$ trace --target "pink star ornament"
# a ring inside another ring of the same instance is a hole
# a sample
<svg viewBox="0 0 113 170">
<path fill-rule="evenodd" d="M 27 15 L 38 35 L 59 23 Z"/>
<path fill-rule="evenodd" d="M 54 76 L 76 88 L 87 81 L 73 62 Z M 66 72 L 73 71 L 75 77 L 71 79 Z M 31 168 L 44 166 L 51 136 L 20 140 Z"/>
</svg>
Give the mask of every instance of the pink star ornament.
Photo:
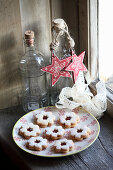
<svg viewBox="0 0 113 170">
<path fill-rule="evenodd" d="M 84 64 L 83 65 L 84 54 L 85 56 L 85 51 L 83 52 L 78 56 L 72 51 L 72 63 L 64 70 L 69 71 L 73 71 L 74 81 L 75 83 L 77 79 L 80 71 L 87 71 L 87 70 Z"/>
<path fill-rule="evenodd" d="M 56 85 L 55 84 L 61 76 L 64 77 L 71 77 L 70 73 L 64 69 L 69 65 L 70 60 L 71 62 L 72 57 L 71 56 L 67 58 L 60 60 L 59 61 L 58 57 L 54 56 L 54 53 L 52 56 L 52 64 L 48 66 L 42 68 L 41 70 L 52 74 L 52 86 Z"/>
</svg>

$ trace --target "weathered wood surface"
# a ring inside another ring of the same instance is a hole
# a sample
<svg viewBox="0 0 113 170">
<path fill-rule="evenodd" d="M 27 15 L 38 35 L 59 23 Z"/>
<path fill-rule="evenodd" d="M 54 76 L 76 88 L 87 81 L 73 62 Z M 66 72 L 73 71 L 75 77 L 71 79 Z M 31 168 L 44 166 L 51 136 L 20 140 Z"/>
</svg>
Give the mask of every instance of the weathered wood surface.
<svg viewBox="0 0 113 170">
<path fill-rule="evenodd" d="M 19 104 L 20 100 L 21 88 L 22 90 L 21 83 L 21 79 L 19 71 L 18 66 L 19 61 L 24 52 L 24 46 L 23 39 L 24 31 L 27 29 L 32 29 L 35 33 L 35 38 L 37 50 L 41 51 L 44 55 L 47 65 L 50 61 L 50 56 L 49 45 L 51 41 L 51 20 L 59 17 L 65 19 L 65 20 L 69 26 L 69 29 L 73 38 L 75 39 L 76 45 L 76 52 L 79 48 L 78 35 L 78 0 L 65 0 L 65 4 L 63 0 L 0 0 L 0 108 L 7 108 L 7 107 Z"/>
<path fill-rule="evenodd" d="M 89 35 L 89 19 L 88 4 L 88 0 L 83 0 L 85 1 L 81 0 L 80 0 L 78 1 L 79 5 L 78 4 L 79 12 L 79 46 L 80 52 L 81 52 L 85 51 L 86 53 L 84 60 L 85 65 L 86 63 L 87 69 L 88 67 L 88 63 L 89 47 L 89 39 L 88 41 Z"/>
<path fill-rule="evenodd" d="M 0 108 L 8 107 L 14 105 L 18 104 L 19 100 L 18 99 L 19 92 L 21 88 L 20 78 L 19 75 L 18 68 L 19 56 L 23 55 L 22 54 L 23 48 L 22 49 L 23 44 L 21 28 L 21 22 L 19 6 L 19 1 L 17 0 L 1 0 L 0 3 Z"/>
<path fill-rule="evenodd" d="M 44 158 L 31 155 L 23 151 L 19 148 L 16 145 L 13 141 L 12 136 L 12 129 L 15 123 L 24 113 L 21 106 L 17 106 L 19 107 L 8 108 L 10 109 L 5 109 L 0 111 L 0 147 L 3 153 L 4 151 L 7 156 L 7 160 L 11 162 L 12 160 L 13 162 L 13 166 L 17 166 L 25 169 L 30 169 L 34 170 L 38 169 L 43 170 L 54 170 L 52 169 L 59 170 L 73 170 L 71 169 L 80 170 L 78 169 L 85 170 L 89 169 L 92 170 L 112 170 L 113 168 L 113 118 L 109 117 L 107 113 L 99 120 L 101 129 L 100 128 L 100 133 L 98 138 L 90 147 L 83 151 L 75 155 L 59 158 Z M 4 160 L 4 157 L 2 157 L 2 160 Z"/>
</svg>

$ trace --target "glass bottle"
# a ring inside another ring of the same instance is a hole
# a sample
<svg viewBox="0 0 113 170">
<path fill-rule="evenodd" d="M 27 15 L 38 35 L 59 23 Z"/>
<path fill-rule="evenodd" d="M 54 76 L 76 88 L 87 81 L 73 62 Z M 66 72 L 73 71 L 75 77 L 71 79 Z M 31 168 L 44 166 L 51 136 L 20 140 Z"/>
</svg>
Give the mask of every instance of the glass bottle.
<svg viewBox="0 0 113 170">
<path fill-rule="evenodd" d="M 72 78 L 68 77 L 60 77 L 56 83 L 51 89 L 51 105 L 55 105 L 56 101 L 57 103 L 59 99 L 59 95 L 62 89 L 62 88 L 67 87 L 71 87 L 73 86 L 73 82 Z M 65 33 L 63 36 L 59 37 L 59 45 L 55 51 L 54 52 L 55 54 L 60 60 L 68 57 L 71 56 L 70 51 L 66 46 L 66 40 Z"/>
<path fill-rule="evenodd" d="M 25 53 L 20 62 L 20 67 L 22 75 L 23 81 L 22 100 L 23 109 L 27 112 L 34 110 L 38 108 L 43 107 L 48 105 L 48 91 L 46 77 L 46 73 L 39 69 L 45 66 L 44 61 L 44 59 L 42 54 L 36 51 L 34 43 L 34 32 L 29 30 L 25 32 Z"/>
</svg>

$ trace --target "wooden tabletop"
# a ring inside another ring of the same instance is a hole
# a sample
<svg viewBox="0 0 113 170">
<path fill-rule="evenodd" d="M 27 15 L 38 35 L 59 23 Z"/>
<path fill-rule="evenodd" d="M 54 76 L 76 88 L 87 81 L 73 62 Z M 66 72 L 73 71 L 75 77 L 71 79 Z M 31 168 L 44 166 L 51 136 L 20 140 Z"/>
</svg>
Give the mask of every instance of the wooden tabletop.
<svg viewBox="0 0 113 170">
<path fill-rule="evenodd" d="M 113 118 L 111 118 L 106 112 L 104 115 L 99 121 L 100 125 L 100 133 L 98 138 L 97 139 L 90 147 L 83 151 L 77 154 L 65 157 L 55 158 L 48 158 L 38 157 L 25 152 L 18 147 L 14 142 L 12 138 L 12 130 L 14 125 L 19 118 L 25 114 L 21 106 L 16 106 L 18 107 L 7 108 L 9 109 L 0 110 L 0 149 L 1 163 L 3 162 L 4 169 L 10 168 L 10 166 L 13 167 L 17 167 L 14 169 L 24 169 L 24 170 L 28 169 L 37 170 L 37 169 L 42 170 L 74 170 L 85 170 L 89 169 L 94 170 L 113 170 Z M 6 163 L 5 165 L 4 163 L 5 161 Z"/>
</svg>

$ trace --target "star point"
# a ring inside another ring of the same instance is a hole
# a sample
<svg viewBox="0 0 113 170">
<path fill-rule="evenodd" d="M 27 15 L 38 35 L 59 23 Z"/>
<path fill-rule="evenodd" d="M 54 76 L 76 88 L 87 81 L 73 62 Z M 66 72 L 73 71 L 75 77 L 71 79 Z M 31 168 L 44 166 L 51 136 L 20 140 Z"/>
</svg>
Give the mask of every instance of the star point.
<svg viewBox="0 0 113 170">
<path fill-rule="evenodd" d="M 84 54 L 85 56 L 85 51 L 83 52 L 78 56 L 73 52 L 72 53 L 72 63 L 64 70 L 69 71 L 73 71 L 74 79 L 74 81 L 76 81 L 78 77 L 79 72 L 82 71 L 87 71 L 87 70 L 84 64 L 83 65 Z"/>
</svg>

